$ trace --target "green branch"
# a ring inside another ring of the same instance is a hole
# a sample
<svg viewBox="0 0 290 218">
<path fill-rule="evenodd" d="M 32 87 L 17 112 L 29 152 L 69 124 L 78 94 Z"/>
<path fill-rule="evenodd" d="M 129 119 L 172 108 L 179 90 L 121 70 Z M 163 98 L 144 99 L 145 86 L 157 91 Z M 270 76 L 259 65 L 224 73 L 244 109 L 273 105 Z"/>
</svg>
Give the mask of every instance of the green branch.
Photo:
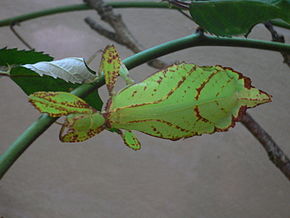
<svg viewBox="0 0 290 218">
<path fill-rule="evenodd" d="M 91 10 L 93 9 L 86 4 L 75 4 L 73 5 L 64 6 L 43 10 L 25 14 L 18 16 L 2 20 L 0 20 L 0 27 L 7 26 L 29 20 L 45 16 L 61 13 L 86 10 Z M 170 3 L 164 2 L 155 2 L 151 1 L 137 2 L 129 2 L 123 1 L 125 2 L 107 2 L 106 4 L 111 6 L 114 8 L 153 8 L 174 9 L 180 9 L 175 6 L 168 4 Z M 274 25 L 285 28 L 290 29 L 290 25 L 287 23 L 276 19 L 271 21 Z"/>
<path fill-rule="evenodd" d="M 290 44 L 285 44 L 276 42 L 272 42 L 239 38 L 232 38 L 208 36 L 201 34 L 203 33 L 198 33 L 170 41 L 162 44 L 143 51 L 127 58 L 123 61 L 127 68 L 131 69 L 151 60 L 182 49 L 198 46 L 225 46 L 244 47 L 268 50 L 290 52 Z M 24 151 L 29 147 L 31 143 L 37 139 L 56 119 L 43 114 L 40 118 L 29 126 L 17 139 L 0 157 L 0 180 L 7 171 Z M 88 84 L 83 84 L 71 92 L 80 97 L 84 97 L 96 89 L 104 85 L 104 78 L 102 77 L 94 83 Z"/>
<path fill-rule="evenodd" d="M 290 29 L 290 24 L 286 23 L 286 22 L 275 19 L 273 20 L 271 20 L 271 22 L 273 25 L 287 29 Z"/>
<path fill-rule="evenodd" d="M 75 5 L 71 5 L 53 8 L 34 12 L 6 19 L 0 21 L 0 27 L 3 26 L 8 26 L 12 24 L 18 23 L 36 18 L 61 13 L 77 11 L 88 10 L 93 10 L 86 4 L 73 4 Z M 144 2 L 107 2 L 106 4 L 111 6 L 114 8 L 161 8 L 170 9 L 171 7 L 167 2 L 153 2 L 148 1 Z M 173 8 L 177 9 L 175 8 L 177 7 L 172 7 Z"/>
</svg>

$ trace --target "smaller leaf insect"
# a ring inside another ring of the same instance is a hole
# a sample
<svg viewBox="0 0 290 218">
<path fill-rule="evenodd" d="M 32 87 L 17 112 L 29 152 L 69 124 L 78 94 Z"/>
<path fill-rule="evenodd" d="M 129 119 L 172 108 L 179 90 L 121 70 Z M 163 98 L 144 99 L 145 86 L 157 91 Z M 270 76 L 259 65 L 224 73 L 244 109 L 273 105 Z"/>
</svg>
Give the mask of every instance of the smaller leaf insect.
<svg viewBox="0 0 290 218">
<path fill-rule="evenodd" d="M 60 140 L 64 142 L 79 142 L 87 140 L 105 129 L 118 133 L 122 138 L 125 144 L 134 150 L 138 150 L 142 147 L 139 141 L 132 131 L 133 130 L 164 139 L 177 140 L 203 134 L 210 134 L 216 132 L 225 131 L 234 126 L 247 109 L 271 101 L 271 96 L 266 93 L 251 86 L 251 80 L 230 68 L 219 66 L 200 66 L 184 63 L 170 66 L 156 73 L 139 83 L 133 84 L 114 46 L 110 45 L 106 47 L 103 54 L 99 72 L 104 74 L 106 85 L 110 96 L 103 111 L 99 112 L 92 108 L 81 98 L 66 92 L 37 92 L 31 95 L 29 101 L 40 111 L 54 117 L 67 116 L 60 132 Z M 114 88 L 119 75 L 125 78 L 128 86 L 114 94 Z"/>
</svg>

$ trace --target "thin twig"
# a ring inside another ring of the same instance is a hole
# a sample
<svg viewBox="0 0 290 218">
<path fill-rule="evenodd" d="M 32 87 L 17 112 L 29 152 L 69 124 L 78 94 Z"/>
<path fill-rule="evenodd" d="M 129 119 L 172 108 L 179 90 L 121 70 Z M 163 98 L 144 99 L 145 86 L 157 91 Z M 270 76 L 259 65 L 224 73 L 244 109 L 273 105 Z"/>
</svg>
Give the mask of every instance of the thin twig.
<svg viewBox="0 0 290 218">
<path fill-rule="evenodd" d="M 276 42 L 280 42 L 285 43 L 285 39 L 283 35 L 277 32 L 274 28 L 271 22 L 267 22 L 265 23 L 264 24 L 267 29 L 268 29 L 271 34 L 272 38 L 272 41 Z M 283 55 L 284 61 L 282 61 L 290 67 L 290 54 L 285 52 L 281 52 L 282 57 Z"/>
<path fill-rule="evenodd" d="M 6 73 L 0 73 L 0 77 L 3 76 L 10 77 L 10 75 Z"/>
<path fill-rule="evenodd" d="M 172 5 L 182 9 L 188 10 L 189 8 L 190 3 L 188 2 L 181 1 L 177 0 L 163 0 L 165 1 Z"/>
<path fill-rule="evenodd" d="M 182 10 L 181 9 L 177 9 L 180 13 L 190 20 L 193 21 L 192 17 Z"/>
<path fill-rule="evenodd" d="M 275 165 L 288 179 L 290 182 L 290 159 L 285 155 L 283 151 L 276 143 L 272 138 L 255 120 L 247 113 L 242 117 L 241 121 L 244 126 L 250 131 L 261 144 L 267 153 L 269 158 Z"/>
<path fill-rule="evenodd" d="M 101 35 L 107 38 L 120 44 L 124 44 L 123 43 L 120 38 L 117 37 L 116 33 L 113 32 L 106 29 L 102 26 L 96 22 L 91 18 L 90 17 L 86 17 L 84 20 L 90 27 Z"/>
<path fill-rule="evenodd" d="M 90 27 L 101 35 L 106 37 L 113 41 L 125 46 L 129 49 L 135 53 L 137 53 L 144 50 L 143 46 L 139 43 L 129 30 L 126 25 L 123 21 L 122 16 L 119 14 L 114 13 L 113 8 L 109 5 L 104 3 L 103 0 L 84 0 L 84 2 L 88 4 L 88 6 L 96 10 L 99 15 L 103 21 L 107 23 L 113 28 L 114 32 L 108 30 L 101 25 L 97 23 L 91 18 L 85 18 L 85 21 Z M 168 64 L 160 60 L 154 60 L 147 63 L 155 68 L 161 69 L 166 67 Z"/>
<path fill-rule="evenodd" d="M 29 43 L 24 40 L 22 36 L 21 38 L 21 35 L 17 33 L 17 32 L 14 27 L 16 24 L 11 24 L 10 27 L 11 30 L 14 34 L 25 46 L 31 50 L 33 49 L 29 44 Z"/>
</svg>

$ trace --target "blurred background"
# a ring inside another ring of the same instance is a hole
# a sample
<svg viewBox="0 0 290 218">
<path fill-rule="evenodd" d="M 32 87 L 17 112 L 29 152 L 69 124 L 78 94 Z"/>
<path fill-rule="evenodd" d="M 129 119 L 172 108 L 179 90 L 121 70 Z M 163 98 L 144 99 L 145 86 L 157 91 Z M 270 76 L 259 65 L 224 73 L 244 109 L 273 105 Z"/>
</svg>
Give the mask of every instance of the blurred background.
<svg viewBox="0 0 290 218">
<path fill-rule="evenodd" d="M 63 144 L 58 139 L 59 126 L 54 124 L 40 137 L 36 140 L 11 168 L 0 183 L 0 217 L 11 218 L 108 217 L 166 217 L 170 218 L 191 217 L 246 217 L 281 218 L 290 217 L 290 185 L 286 178 L 269 160 L 265 152 L 258 141 L 239 123 L 227 132 L 195 137 L 175 142 L 160 139 L 137 133 L 143 147 L 138 153 L 128 149 L 123 143 L 118 135 L 105 131 L 84 143 Z M 271 135 L 278 145 L 290 156 L 289 114 L 290 102 L 289 81 L 289 67 L 282 63 L 283 59 L 280 53 L 253 49 L 222 47 L 197 47 L 184 50 L 164 56 L 162 60 L 172 63 L 179 61 L 184 61 L 201 65 L 221 65 L 231 67 L 252 78 L 253 85 L 273 95 L 273 102 L 248 111 Z M 43 51 L 58 59 L 69 57 L 81 57 L 88 58 L 96 52 L 113 42 L 95 33 L 83 20 L 89 16 L 101 22 L 95 11 L 90 10 L 48 16 L 21 23 L 16 29 L 27 42 L 38 51 Z M 193 33 L 196 27 L 194 23 L 176 11 L 163 9 L 115 9 L 116 13 L 121 13 L 129 29 L 146 48 Z M 7 78 L 0 78 L 0 97 L 1 101 L 0 112 L 0 152 L 4 151 L 29 125 L 39 117 L 39 113 L 28 103 L 27 97 L 18 86 Z M 0 0 L 0 19 L 6 18 L 53 7 L 83 3 L 77 0 L 12 0 Z M 27 49 L 14 35 L 8 27 L 0 27 L 0 47 Z M 143 65 L 132 70 L 131 76 L 138 82 L 157 70 Z M 264 26 L 258 24 L 248 37 L 259 39 L 270 40 L 271 36 Z M 122 58 L 130 56 L 133 52 L 115 43 Z M 281 28 L 275 29 L 284 34 L 286 41 L 290 43 L 290 32 Z M 104 87 L 99 90 L 104 101 L 108 98 Z M 100 54 L 90 66 L 97 70 Z"/>
</svg>

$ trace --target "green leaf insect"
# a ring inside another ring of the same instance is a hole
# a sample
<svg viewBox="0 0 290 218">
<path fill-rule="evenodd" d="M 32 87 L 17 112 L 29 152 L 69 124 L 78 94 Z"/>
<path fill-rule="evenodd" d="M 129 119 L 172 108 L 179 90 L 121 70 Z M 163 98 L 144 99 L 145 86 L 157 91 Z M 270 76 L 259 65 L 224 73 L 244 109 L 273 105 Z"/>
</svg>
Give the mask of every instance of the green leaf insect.
<svg viewBox="0 0 290 218">
<path fill-rule="evenodd" d="M 133 130 L 139 131 L 149 135 L 164 139 L 177 140 L 203 134 L 210 134 L 216 132 L 225 131 L 234 126 L 236 121 L 240 119 L 247 109 L 271 101 L 271 96 L 264 92 L 253 87 L 250 79 L 230 68 L 219 66 L 200 66 L 185 63 L 173 65 L 154 74 L 140 83 L 128 85 L 114 95 L 113 91 L 117 78 L 121 72 L 122 63 L 114 46 L 107 46 L 104 52 L 100 71 L 104 73 L 107 88 L 110 96 L 105 107 L 102 112 L 95 111 L 78 97 L 64 92 L 47 92 L 35 93 L 30 96 L 30 102 L 34 104 L 38 110 L 51 116 L 66 115 L 66 120 L 61 130 L 60 139 L 65 142 L 78 142 L 86 140 L 105 129 L 109 130 L 114 129 L 122 138 L 125 144 L 135 150 L 139 150 L 142 146 L 132 131 Z M 54 94 L 53 98 L 49 97 Z"/>
</svg>

